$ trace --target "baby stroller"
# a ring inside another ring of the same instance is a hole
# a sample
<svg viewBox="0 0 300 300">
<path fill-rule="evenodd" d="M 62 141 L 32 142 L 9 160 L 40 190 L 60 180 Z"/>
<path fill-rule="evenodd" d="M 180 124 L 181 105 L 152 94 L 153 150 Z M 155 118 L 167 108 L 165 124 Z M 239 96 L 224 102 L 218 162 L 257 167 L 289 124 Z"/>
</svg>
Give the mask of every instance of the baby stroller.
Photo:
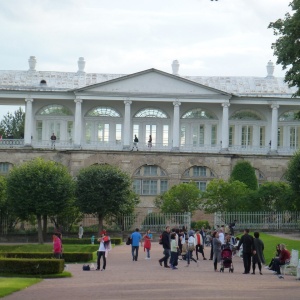
<svg viewBox="0 0 300 300">
<path fill-rule="evenodd" d="M 229 273 L 232 272 L 233 274 L 234 270 L 232 259 L 232 250 L 229 248 L 224 248 L 221 252 L 221 265 L 220 272 L 224 272 L 225 267 L 226 268 L 229 268 Z"/>
</svg>

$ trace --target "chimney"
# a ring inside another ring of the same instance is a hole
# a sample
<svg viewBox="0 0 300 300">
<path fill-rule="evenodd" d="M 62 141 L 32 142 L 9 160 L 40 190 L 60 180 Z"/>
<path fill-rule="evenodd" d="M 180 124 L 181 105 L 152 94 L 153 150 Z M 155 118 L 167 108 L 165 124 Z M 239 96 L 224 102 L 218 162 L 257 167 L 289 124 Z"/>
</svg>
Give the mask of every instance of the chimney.
<svg viewBox="0 0 300 300">
<path fill-rule="evenodd" d="M 36 71 L 35 69 L 37 61 L 36 60 L 35 56 L 30 56 L 29 61 L 28 59 L 29 67 L 29 71 Z"/>
<path fill-rule="evenodd" d="M 78 69 L 77 73 L 81 74 L 85 73 L 84 71 L 85 65 L 86 61 L 85 63 L 84 57 L 79 57 L 78 62 Z"/>
<path fill-rule="evenodd" d="M 266 67 L 267 69 L 267 74 L 266 78 L 272 79 L 275 77 L 273 76 L 274 68 L 275 68 L 273 62 L 270 60 L 267 65 Z"/>
<path fill-rule="evenodd" d="M 178 72 L 179 70 L 179 64 L 178 60 L 174 60 L 172 64 L 172 67 L 173 75 L 179 76 Z"/>
</svg>

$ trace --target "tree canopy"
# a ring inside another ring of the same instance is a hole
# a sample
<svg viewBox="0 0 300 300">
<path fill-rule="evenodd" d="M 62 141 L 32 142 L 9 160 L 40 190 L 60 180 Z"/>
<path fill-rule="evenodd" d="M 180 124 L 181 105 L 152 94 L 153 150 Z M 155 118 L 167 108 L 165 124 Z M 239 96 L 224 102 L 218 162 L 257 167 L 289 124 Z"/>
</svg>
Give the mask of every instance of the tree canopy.
<svg viewBox="0 0 300 300">
<path fill-rule="evenodd" d="M 155 206 L 165 213 L 179 213 L 190 212 L 192 215 L 195 210 L 199 209 L 201 200 L 200 196 L 200 192 L 198 188 L 195 183 L 192 182 L 188 183 L 183 183 L 176 185 L 172 186 L 168 191 L 163 194 L 156 197 L 155 202 Z"/>
<path fill-rule="evenodd" d="M 66 167 L 53 161 L 46 161 L 40 158 L 30 161 L 22 164 L 22 165 L 14 167 L 10 172 L 7 178 L 7 197 L 10 204 L 14 209 L 15 214 L 22 220 L 28 220 L 35 216 L 38 224 L 38 238 L 40 243 L 43 243 L 42 220 L 46 220 L 48 216 L 55 216 L 67 211 L 74 198 L 74 182 Z"/>
<path fill-rule="evenodd" d="M 202 195 L 202 207 L 206 213 L 211 213 L 223 211 L 231 212 L 238 211 L 246 211 L 247 209 L 245 199 L 245 195 L 248 194 L 249 190 L 245 184 L 239 181 L 234 181 L 228 182 L 221 179 L 213 179 L 207 186 L 206 191 Z"/>
<path fill-rule="evenodd" d="M 20 108 L 13 113 L 8 112 L 3 118 L 0 123 L 0 135 L 7 138 L 23 139 L 24 138 L 25 118 L 25 114 L 21 107 L 18 107 Z"/>
<path fill-rule="evenodd" d="M 297 151 L 293 156 L 289 162 L 287 170 L 285 174 L 285 177 L 294 193 L 295 201 L 295 207 L 296 209 L 300 209 L 300 151 Z"/>
<path fill-rule="evenodd" d="M 234 181 L 237 180 L 244 183 L 248 188 L 252 190 L 256 190 L 258 188 L 258 184 L 257 179 L 255 174 L 255 170 L 248 161 L 244 161 L 242 160 L 237 162 L 233 169 L 230 177 L 230 181 Z"/>
<path fill-rule="evenodd" d="M 274 53 L 277 57 L 277 63 L 282 65 L 283 70 L 287 70 L 285 76 L 285 80 L 290 87 L 296 86 L 298 89 L 294 96 L 300 96 L 300 9 L 300 0 L 294 0 L 288 5 L 292 8 L 293 14 L 286 13 L 284 18 L 270 23 L 268 28 L 273 29 L 274 35 L 278 37 L 275 43 L 272 44 L 272 48 L 274 51 Z"/>
<path fill-rule="evenodd" d="M 132 182 L 128 174 L 124 173 L 118 168 L 108 165 L 95 165 L 82 169 L 81 169 L 77 177 L 77 186 L 76 190 L 77 204 L 80 209 L 83 213 L 97 215 L 99 222 L 99 230 L 103 229 L 103 219 L 116 218 L 123 214 L 128 214 L 133 212 L 135 207 L 139 202 L 138 195 L 133 192 L 132 187 Z"/>
</svg>

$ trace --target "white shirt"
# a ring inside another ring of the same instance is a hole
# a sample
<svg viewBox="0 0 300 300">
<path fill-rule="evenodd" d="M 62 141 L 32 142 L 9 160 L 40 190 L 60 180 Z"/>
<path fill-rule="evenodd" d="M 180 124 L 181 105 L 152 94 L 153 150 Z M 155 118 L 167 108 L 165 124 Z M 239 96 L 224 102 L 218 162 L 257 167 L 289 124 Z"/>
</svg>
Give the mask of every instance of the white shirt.
<svg viewBox="0 0 300 300">
<path fill-rule="evenodd" d="M 221 242 L 221 244 L 224 244 L 225 243 L 225 239 L 224 234 L 223 232 L 219 232 L 219 239 Z"/>
</svg>

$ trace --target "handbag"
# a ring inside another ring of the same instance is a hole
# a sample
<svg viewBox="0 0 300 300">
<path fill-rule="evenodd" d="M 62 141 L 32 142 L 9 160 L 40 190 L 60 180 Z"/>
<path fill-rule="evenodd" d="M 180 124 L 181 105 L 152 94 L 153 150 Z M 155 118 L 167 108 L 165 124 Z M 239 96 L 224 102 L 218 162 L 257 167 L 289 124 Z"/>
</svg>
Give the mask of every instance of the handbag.
<svg viewBox="0 0 300 300">
<path fill-rule="evenodd" d="M 194 251 L 195 249 L 195 245 L 193 244 L 189 244 L 188 249 L 190 251 Z"/>
<path fill-rule="evenodd" d="M 88 265 L 83 265 L 82 269 L 84 270 L 82 271 L 90 271 L 90 266 Z"/>
<path fill-rule="evenodd" d="M 126 242 L 126 245 L 131 245 L 132 244 L 132 240 L 129 236 Z"/>
</svg>

